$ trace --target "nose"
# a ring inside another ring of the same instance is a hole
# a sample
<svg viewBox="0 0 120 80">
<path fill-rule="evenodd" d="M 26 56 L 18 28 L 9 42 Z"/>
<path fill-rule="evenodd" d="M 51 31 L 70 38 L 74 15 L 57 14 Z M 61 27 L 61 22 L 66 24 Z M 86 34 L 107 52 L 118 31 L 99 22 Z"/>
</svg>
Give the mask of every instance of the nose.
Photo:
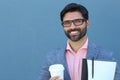
<svg viewBox="0 0 120 80">
<path fill-rule="evenodd" d="M 70 28 L 74 29 L 76 27 L 72 21 Z"/>
</svg>

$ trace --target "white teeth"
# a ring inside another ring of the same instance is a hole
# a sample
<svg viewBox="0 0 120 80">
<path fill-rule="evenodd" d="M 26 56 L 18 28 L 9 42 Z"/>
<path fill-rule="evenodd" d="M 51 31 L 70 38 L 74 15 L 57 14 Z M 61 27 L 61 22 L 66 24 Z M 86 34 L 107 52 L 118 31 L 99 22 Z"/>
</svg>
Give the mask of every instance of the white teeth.
<svg viewBox="0 0 120 80">
<path fill-rule="evenodd" d="M 78 31 L 73 31 L 70 33 L 74 34 L 78 33 Z"/>
<path fill-rule="evenodd" d="M 78 34 L 78 31 L 71 31 L 71 34 Z"/>
</svg>

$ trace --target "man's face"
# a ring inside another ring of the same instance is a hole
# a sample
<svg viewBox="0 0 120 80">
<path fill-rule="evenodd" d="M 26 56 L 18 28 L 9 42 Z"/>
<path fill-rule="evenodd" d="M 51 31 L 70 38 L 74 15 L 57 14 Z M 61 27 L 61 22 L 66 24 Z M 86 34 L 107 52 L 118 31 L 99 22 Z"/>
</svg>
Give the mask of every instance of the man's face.
<svg viewBox="0 0 120 80">
<path fill-rule="evenodd" d="M 66 35 L 70 40 L 74 41 L 78 41 L 86 35 L 88 24 L 89 26 L 89 21 L 84 19 L 82 16 L 83 15 L 79 12 L 78 11 L 74 12 L 70 12 L 66 13 L 63 19 L 63 24 L 62 22 L 64 29 L 64 31 Z"/>
</svg>

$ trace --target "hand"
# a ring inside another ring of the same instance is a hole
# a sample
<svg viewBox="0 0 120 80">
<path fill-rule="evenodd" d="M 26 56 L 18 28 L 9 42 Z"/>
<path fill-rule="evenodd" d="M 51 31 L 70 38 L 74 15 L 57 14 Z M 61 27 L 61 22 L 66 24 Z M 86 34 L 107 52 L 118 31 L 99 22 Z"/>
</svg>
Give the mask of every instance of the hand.
<svg viewBox="0 0 120 80">
<path fill-rule="evenodd" d="M 63 80 L 59 78 L 61 77 L 58 76 L 54 76 L 56 77 L 52 77 L 48 80 Z"/>
</svg>

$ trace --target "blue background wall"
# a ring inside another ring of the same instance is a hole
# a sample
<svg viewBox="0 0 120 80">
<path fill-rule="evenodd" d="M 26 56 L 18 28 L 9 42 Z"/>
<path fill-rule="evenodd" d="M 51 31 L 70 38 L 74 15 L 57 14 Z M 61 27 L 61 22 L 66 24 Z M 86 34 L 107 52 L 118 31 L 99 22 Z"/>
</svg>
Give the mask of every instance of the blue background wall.
<svg viewBox="0 0 120 80">
<path fill-rule="evenodd" d="M 119 10 L 120 4 L 120 0 L 0 0 L 0 80 L 37 80 L 38 77 L 40 72 L 39 72 L 41 64 L 46 53 L 50 50 L 65 43 L 67 38 L 64 34 L 59 18 L 59 13 L 61 10 L 67 3 L 72 2 L 77 2 L 82 4 L 88 8 L 90 15 L 90 19 L 91 23 L 90 27 L 88 31 L 89 38 L 98 44 L 101 45 L 106 48 L 111 50 L 116 53 L 116 58 L 120 60 L 120 36 L 119 38 L 120 30 L 120 8 Z"/>
</svg>

